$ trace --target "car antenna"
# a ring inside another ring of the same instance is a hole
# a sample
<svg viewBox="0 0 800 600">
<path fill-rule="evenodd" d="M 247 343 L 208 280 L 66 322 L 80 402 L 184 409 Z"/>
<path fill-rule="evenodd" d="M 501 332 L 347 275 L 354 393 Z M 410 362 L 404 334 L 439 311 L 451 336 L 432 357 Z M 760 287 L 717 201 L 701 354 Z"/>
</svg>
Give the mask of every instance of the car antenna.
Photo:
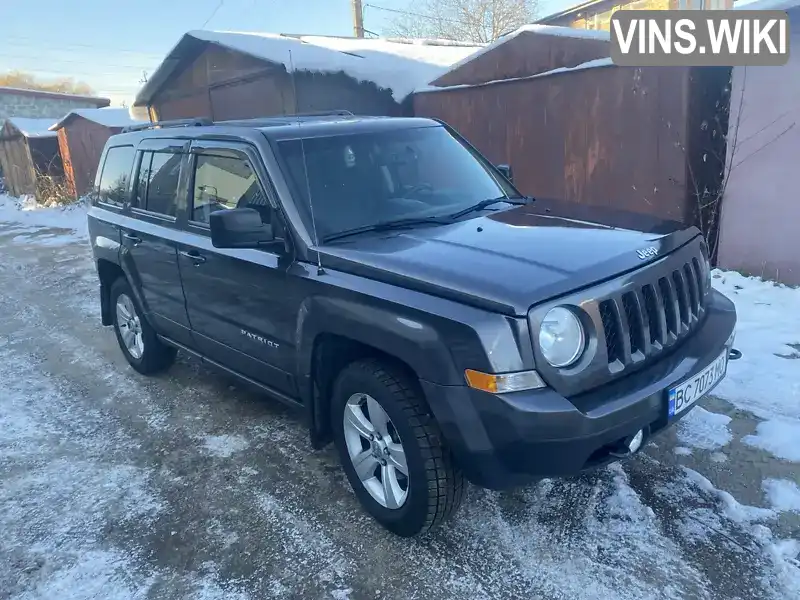
<svg viewBox="0 0 800 600">
<path fill-rule="evenodd" d="M 300 143 L 305 183 L 310 211 L 311 221 L 315 244 L 319 248 L 319 242 L 311 194 L 311 189 L 307 166 L 306 156 L 304 148 L 304 142 L 302 134 L 299 139 Z M 297 90 L 295 78 L 295 72 L 291 48 L 288 50 L 294 101 L 294 109 L 297 120 L 298 129 L 302 128 L 302 121 L 299 116 Z M 320 276 L 325 274 L 321 261 L 321 254 L 318 248 L 316 251 L 317 257 L 317 275 Z"/>
</svg>

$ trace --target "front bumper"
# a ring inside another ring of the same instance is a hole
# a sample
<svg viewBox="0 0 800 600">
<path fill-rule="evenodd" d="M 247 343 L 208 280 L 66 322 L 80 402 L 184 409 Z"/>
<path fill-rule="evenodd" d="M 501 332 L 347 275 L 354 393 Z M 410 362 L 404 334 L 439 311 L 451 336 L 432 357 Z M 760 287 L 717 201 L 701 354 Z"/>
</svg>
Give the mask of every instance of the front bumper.
<svg viewBox="0 0 800 600">
<path fill-rule="evenodd" d="M 672 419 L 667 418 L 666 389 L 701 371 L 729 347 L 736 322 L 734 303 L 714 290 L 710 295 L 704 323 L 674 351 L 647 367 L 628 376 L 568 399 L 549 388 L 504 394 L 492 394 L 464 386 L 444 386 L 422 381 L 424 392 L 457 463 L 471 483 L 491 489 L 503 489 L 527 484 L 537 479 L 575 475 L 583 470 L 615 460 L 613 452 L 620 441 L 643 429 L 647 435 L 656 434 L 675 422 L 691 409 Z"/>
</svg>

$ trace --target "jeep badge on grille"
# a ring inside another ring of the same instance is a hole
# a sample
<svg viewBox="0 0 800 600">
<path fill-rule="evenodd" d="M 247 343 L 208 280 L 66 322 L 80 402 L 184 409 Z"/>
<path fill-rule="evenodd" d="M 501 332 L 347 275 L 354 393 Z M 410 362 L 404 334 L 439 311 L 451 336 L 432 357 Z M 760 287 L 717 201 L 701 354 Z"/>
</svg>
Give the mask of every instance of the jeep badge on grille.
<svg viewBox="0 0 800 600">
<path fill-rule="evenodd" d="M 651 246 L 643 249 L 637 250 L 637 254 L 640 259 L 643 260 L 654 257 L 658 254 L 658 250 L 655 246 Z"/>
</svg>

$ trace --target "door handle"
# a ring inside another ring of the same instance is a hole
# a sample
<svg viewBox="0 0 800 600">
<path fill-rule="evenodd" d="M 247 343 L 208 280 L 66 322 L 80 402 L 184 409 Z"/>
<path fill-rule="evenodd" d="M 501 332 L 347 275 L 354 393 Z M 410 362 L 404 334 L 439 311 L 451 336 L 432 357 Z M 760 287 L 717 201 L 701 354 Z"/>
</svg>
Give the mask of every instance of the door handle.
<svg viewBox="0 0 800 600">
<path fill-rule="evenodd" d="M 131 234 L 124 233 L 123 232 L 122 237 L 136 245 L 140 244 L 143 240 L 139 237 Z"/>
<path fill-rule="evenodd" d="M 188 251 L 184 250 L 180 250 L 179 254 L 190 259 L 194 262 L 196 266 L 205 262 L 206 262 L 206 258 L 193 249 Z"/>
</svg>

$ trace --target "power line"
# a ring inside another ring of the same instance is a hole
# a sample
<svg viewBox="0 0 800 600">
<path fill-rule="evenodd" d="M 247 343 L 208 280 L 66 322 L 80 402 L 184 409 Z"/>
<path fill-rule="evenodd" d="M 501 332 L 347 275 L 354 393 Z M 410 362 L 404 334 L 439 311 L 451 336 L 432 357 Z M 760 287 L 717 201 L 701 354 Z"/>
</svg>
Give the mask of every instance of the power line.
<svg viewBox="0 0 800 600">
<path fill-rule="evenodd" d="M 365 7 L 373 8 L 377 10 L 401 15 L 414 17 L 437 21 L 443 21 L 463 25 L 470 25 L 466 21 L 462 21 L 443 17 L 429 15 L 403 10 L 380 6 L 375 4 L 367 3 Z"/>
<path fill-rule="evenodd" d="M 37 64 L 55 65 L 64 64 L 75 64 L 86 65 L 87 60 L 74 60 L 58 58 L 42 60 L 40 57 L 22 55 L 8 54 L 0 52 L 0 58 L 9 58 L 19 60 L 36 61 Z M 124 69 L 138 71 L 148 67 L 152 68 L 153 64 L 148 65 L 140 64 L 127 64 L 109 63 L 101 62 L 97 63 L 92 59 L 92 64 L 97 66 L 118 69 Z"/>
<path fill-rule="evenodd" d="M 220 8 L 221 8 L 225 1 L 226 0 L 220 0 L 215 8 L 210 15 L 205 21 L 201 27 L 203 30 L 206 26 L 217 13 Z"/>
<path fill-rule="evenodd" d="M 71 43 L 60 43 L 47 48 L 45 45 L 45 49 L 60 51 L 67 48 L 84 48 L 94 50 L 106 50 L 124 53 L 137 54 L 143 56 L 149 56 L 155 58 L 163 57 L 166 51 L 162 54 L 158 54 L 142 52 L 137 50 L 113 47 L 103 47 L 89 44 Z M 8 35 L 3 34 L 3 40 L 18 40 L 35 45 L 37 49 L 42 49 L 44 41 L 39 39 L 29 37 Z"/>
</svg>

